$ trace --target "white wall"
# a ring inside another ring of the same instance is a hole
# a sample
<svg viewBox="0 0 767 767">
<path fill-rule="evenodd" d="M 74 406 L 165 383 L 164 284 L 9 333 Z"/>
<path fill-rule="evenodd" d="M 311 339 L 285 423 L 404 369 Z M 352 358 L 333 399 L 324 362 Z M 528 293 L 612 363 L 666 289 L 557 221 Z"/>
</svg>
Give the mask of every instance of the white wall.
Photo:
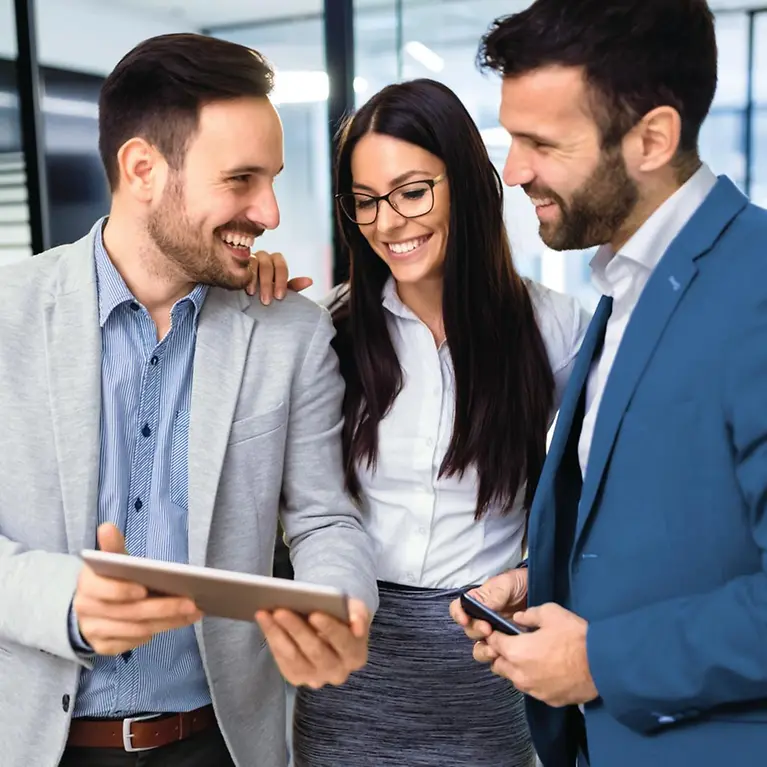
<svg viewBox="0 0 767 767">
<path fill-rule="evenodd" d="M 121 57 L 142 40 L 160 34 L 192 30 L 170 17 L 116 7 L 109 7 L 92 0 L 37 0 L 38 56 L 41 64 L 54 67 L 99 75 L 107 75 Z M 0 58 L 15 58 L 17 50 L 11 0 L 0 0 Z"/>
</svg>

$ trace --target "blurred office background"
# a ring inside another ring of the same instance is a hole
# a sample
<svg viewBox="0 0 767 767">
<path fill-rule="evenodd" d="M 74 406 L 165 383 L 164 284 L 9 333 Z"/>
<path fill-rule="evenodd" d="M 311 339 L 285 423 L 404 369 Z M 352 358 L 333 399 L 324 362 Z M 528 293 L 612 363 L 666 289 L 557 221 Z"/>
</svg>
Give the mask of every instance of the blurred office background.
<svg viewBox="0 0 767 767">
<path fill-rule="evenodd" d="M 286 169 L 276 183 L 284 221 L 279 229 L 263 237 L 259 246 L 285 253 L 293 275 L 308 274 L 316 282 L 309 295 L 319 297 L 342 275 L 344 266 L 334 256 L 330 163 L 331 126 L 344 110 L 351 110 L 389 82 L 426 76 L 445 82 L 459 94 L 479 126 L 494 162 L 501 170 L 509 138 L 497 126 L 500 84 L 495 76 L 480 75 L 475 65 L 477 42 L 493 18 L 524 8 L 528 0 L 282 0 L 278 3 L 245 0 L 0 0 L 0 263 L 29 257 L 44 244 L 55 245 L 81 236 L 108 207 L 108 194 L 97 151 L 97 97 L 101 81 L 123 54 L 145 37 L 176 31 L 201 31 L 252 46 L 266 54 L 277 69 L 276 101 L 285 127 Z M 726 173 L 759 204 L 767 206 L 767 0 L 711 0 L 716 12 L 720 54 L 720 80 L 715 103 L 702 135 L 702 156 L 717 173 Z M 555 288 L 577 295 L 588 308 L 596 299 L 589 284 L 588 253 L 549 252 L 538 239 L 535 215 L 524 194 L 512 188 L 506 195 L 507 221 L 519 270 Z"/>
</svg>

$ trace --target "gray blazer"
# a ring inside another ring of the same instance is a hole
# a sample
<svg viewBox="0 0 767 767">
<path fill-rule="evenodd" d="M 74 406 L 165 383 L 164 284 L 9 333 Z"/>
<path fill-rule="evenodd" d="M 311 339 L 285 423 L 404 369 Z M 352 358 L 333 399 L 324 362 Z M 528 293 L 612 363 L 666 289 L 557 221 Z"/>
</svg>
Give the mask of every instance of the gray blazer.
<svg viewBox="0 0 767 767">
<path fill-rule="evenodd" d="M 68 640 L 67 615 L 81 565 L 76 553 L 95 544 L 99 455 L 101 348 L 92 237 L 0 269 L 0 685 L 0 738 L 3 767 L 56 767 L 64 749 L 81 668 Z M 210 289 L 200 316 L 195 356 L 189 444 L 189 562 L 259 574 L 271 574 L 279 509 L 297 579 L 341 587 L 376 609 L 377 599 L 373 550 L 358 513 L 343 491 L 340 437 L 343 384 L 330 343 L 333 331 L 327 311 L 294 293 L 266 308 L 243 292 Z M 284 683 L 256 624 L 206 618 L 195 629 L 219 722 L 236 763 L 241 767 L 282 767 L 285 763 Z"/>
</svg>

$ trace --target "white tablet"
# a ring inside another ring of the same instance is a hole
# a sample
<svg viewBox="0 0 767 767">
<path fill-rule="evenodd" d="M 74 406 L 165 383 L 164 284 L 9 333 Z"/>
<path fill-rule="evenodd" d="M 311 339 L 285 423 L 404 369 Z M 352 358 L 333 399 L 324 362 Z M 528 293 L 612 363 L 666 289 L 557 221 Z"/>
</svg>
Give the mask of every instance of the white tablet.
<svg viewBox="0 0 767 767">
<path fill-rule="evenodd" d="M 182 596 L 192 599 L 205 615 L 254 622 L 257 610 L 272 611 L 279 608 L 287 609 L 305 616 L 315 612 L 322 612 L 348 623 L 347 595 L 336 588 L 271 577 L 247 574 L 218 569 L 181 564 L 94 550 L 82 550 L 81 557 L 100 576 L 139 583 L 155 595 Z"/>
</svg>

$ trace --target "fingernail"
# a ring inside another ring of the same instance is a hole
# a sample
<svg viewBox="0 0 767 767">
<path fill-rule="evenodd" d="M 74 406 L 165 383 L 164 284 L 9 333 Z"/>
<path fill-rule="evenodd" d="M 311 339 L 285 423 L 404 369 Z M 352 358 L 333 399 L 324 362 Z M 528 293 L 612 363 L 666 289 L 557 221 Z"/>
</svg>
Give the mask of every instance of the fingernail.
<svg viewBox="0 0 767 767">
<path fill-rule="evenodd" d="M 269 305 L 270 303 L 270 299 L 267 297 L 262 295 L 261 300 L 263 305 Z"/>
<path fill-rule="evenodd" d="M 282 290 L 277 290 L 275 294 L 275 296 L 278 300 L 282 300 L 284 298 L 285 294 L 286 293 Z"/>
</svg>

